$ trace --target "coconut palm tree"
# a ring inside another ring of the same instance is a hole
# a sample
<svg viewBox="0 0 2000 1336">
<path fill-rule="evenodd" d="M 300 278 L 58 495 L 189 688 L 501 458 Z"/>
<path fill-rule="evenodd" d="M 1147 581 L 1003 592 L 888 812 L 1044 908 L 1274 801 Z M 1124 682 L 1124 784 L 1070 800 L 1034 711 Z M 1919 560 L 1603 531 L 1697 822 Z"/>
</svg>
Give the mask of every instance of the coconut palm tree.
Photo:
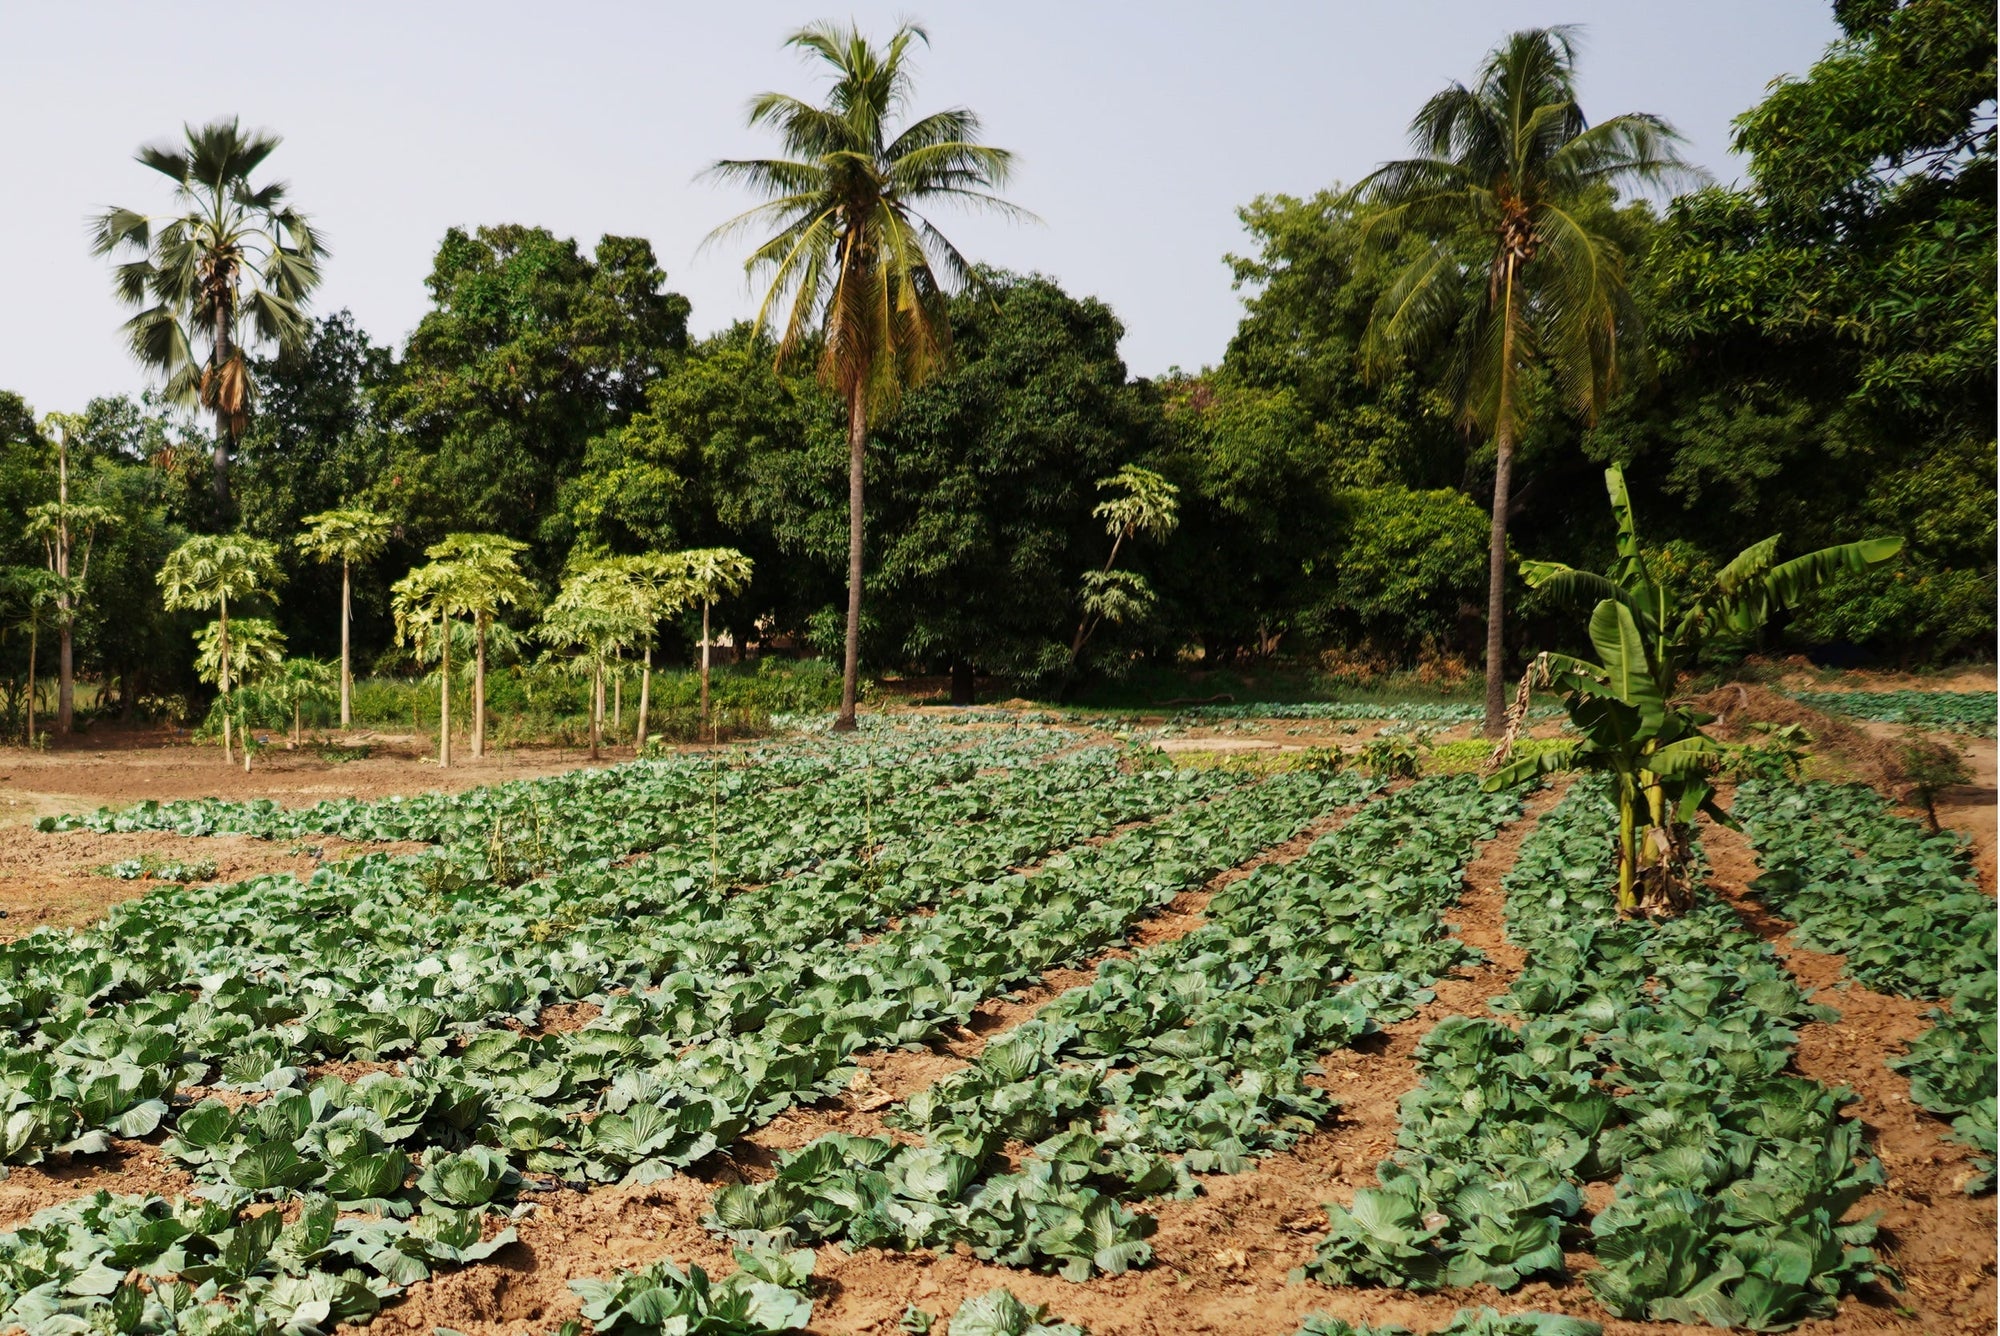
<svg viewBox="0 0 2000 1336">
<path fill-rule="evenodd" d="M 123 328 L 140 363 L 164 375 L 168 400 L 214 415 L 213 485 L 219 520 L 228 514 L 230 453 L 245 428 L 254 393 L 245 346 L 251 339 L 289 351 L 302 346 L 310 329 L 303 305 L 320 280 L 325 247 L 308 220 L 287 202 L 284 182 L 252 186 L 249 179 L 282 140 L 270 132 L 242 130 L 234 117 L 184 129 L 185 143 L 142 146 L 135 158 L 174 183 L 173 212 L 160 216 L 118 206 L 105 211 L 92 230 L 96 255 L 128 254 L 114 269 L 117 297 L 139 310 Z"/>
<path fill-rule="evenodd" d="M 835 729 L 854 729 L 863 573 L 865 449 L 870 420 L 891 411 L 903 390 L 921 383 L 943 365 L 950 347 L 946 289 L 975 281 L 971 265 L 920 209 L 950 202 L 1028 216 L 993 193 L 1010 175 L 1011 154 L 977 142 L 981 122 L 968 108 L 951 108 L 895 126 L 911 95 L 910 46 L 928 39 L 921 28 L 905 23 L 878 49 L 854 27 L 821 22 L 793 33 L 787 44 L 821 58 L 831 70 L 832 86 L 822 107 L 779 92 L 762 93 L 751 101 L 748 123 L 777 129 L 786 158 L 718 161 L 709 174 L 763 194 L 767 201 L 721 226 L 710 240 L 758 225 L 777 229 L 750 254 L 745 271 L 769 282 L 756 322 L 762 330 L 781 307 L 786 311 L 776 359 L 782 367 L 818 332 L 818 376 L 845 403 L 849 443 L 849 561 L 842 701 Z"/>
<path fill-rule="evenodd" d="M 517 558 L 529 545 L 497 534 L 457 533 L 427 548 L 427 556 L 450 564 L 456 581 L 458 602 L 473 621 L 475 637 L 471 746 L 475 759 L 484 755 L 487 648 L 493 620 L 502 606 L 517 606 L 534 602 L 538 596 L 537 588 L 519 568 Z"/>
<path fill-rule="evenodd" d="M 1491 435 L 1496 456 L 1490 542 L 1486 662 L 1486 731 L 1495 736 L 1504 728 L 1503 629 L 1507 526 L 1515 443 L 1524 418 L 1523 372 L 1542 367 L 1557 399 L 1586 420 L 1593 420 L 1617 385 L 1620 356 L 1636 348 L 1644 335 L 1629 298 L 1617 245 L 1587 224 L 1579 207 L 1617 187 L 1668 188 L 1699 176 L 1675 151 L 1680 136 L 1659 116 L 1630 112 L 1590 126 L 1575 99 L 1576 29 L 1555 27 L 1518 31 L 1489 54 L 1473 87 L 1455 84 L 1428 100 L 1409 127 L 1418 156 L 1384 164 L 1355 187 L 1358 199 L 1373 208 L 1364 230 L 1370 245 L 1395 245 L 1413 234 L 1428 242 L 1383 292 L 1363 340 L 1363 363 L 1376 374 L 1444 345 L 1447 382 L 1464 426 Z"/>
<path fill-rule="evenodd" d="M 219 611 L 215 629 L 219 687 L 226 700 L 230 691 L 229 602 L 259 592 L 275 600 L 272 588 L 281 577 L 274 543 L 237 534 L 191 536 L 168 556 L 157 575 L 166 610 Z M 229 712 L 225 709 L 223 720 L 224 763 L 232 762 Z"/>
<path fill-rule="evenodd" d="M 394 524 L 388 517 L 364 509 L 352 508 L 327 511 L 305 517 L 306 531 L 293 540 L 302 552 L 323 563 L 338 560 L 342 565 L 341 646 L 339 697 L 339 723 L 343 730 L 351 726 L 351 574 L 354 566 L 377 558 L 386 545 Z"/>
</svg>

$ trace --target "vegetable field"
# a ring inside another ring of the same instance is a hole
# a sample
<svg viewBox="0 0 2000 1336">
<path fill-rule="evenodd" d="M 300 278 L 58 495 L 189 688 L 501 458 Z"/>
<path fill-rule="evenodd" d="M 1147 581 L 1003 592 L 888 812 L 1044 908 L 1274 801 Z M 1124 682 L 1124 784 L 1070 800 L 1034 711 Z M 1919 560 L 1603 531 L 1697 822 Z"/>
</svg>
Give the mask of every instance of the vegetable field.
<svg viewBox="0 0 2000 1336">
<path fill-rule="evenodd" d="M 1072 720 L 972 712 L 868 722 L 846 738 L 810 728 L 761 744 L 395 800 L 172 801 L 43 819 L 45 831 L 156 838 L 157 853 L 117 865 L 134 897 L 82 931 L 37 930 L 0 946 L 0 1327 L 55 1333 L 493 1332 L 707 1333 L 948 1331 L 956 1336 L 1179 1331 L 1580 1336 L 1715 1327 L 1909 1333 L 1988 1330 L 1993 1291 L 1995 913 L 1964 849 L 1857 786 L 1751 780 L 1732 796 L 1740 832 L 1699 827 L 1706 884 L 1692 913 L 1650 924 L 1615 913 L 1609 791 L 1599 780 L 1487 793 L 1472 774 L 1392 779 L 1324 762 L 1273 771 L 1188 767 Z M 390 844 L 299 874 L 203 883 L 202 842 L 217 835 Z"/>
</svg>

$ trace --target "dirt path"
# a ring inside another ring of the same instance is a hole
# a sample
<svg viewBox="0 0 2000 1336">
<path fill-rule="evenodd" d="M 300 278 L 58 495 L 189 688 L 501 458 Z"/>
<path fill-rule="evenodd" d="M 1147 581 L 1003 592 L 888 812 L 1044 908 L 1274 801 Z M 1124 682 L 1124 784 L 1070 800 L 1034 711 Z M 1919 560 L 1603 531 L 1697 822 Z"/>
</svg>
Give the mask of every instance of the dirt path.
<svg viewBox="0 0 2000 1336">
<path fill-rule="evenodd" d="M 1847 1300 L 1831 1331 L 1867 1331 L 1869 1318 L 1897 1323 L 1895 1330 L 1913 1330 L 1892 1312 L 1897 1303 L 1913 1311 L 1924 1333 L 1970 1333 L 1994 1331 L 1996 1210 L 1994 1196 L 1967 1197 L 1962 1186 L 1971 1173 L 1969 1149 L 1940 1139 L 1947 1126 L 1911 1103 L 1908 1080 L 1885 1065 L 1930 1024 L 1923 1017 L 1933 1004 L 1877 993 L 1846 980 L 1844 956 L 1809 951 L 1793 942 L 1790 923 L 1770 913 L 1746 888 L 1759 872 L 1756 857 L 1745 836 L 1707 823 L 1701 833 L 1718 892 L 1739 910 L 1747 925 L 1770 943 L 1813 1000 L 1841 1012 L 1837 1023 L 1802 1026 L 1792 1066 L 1799 1074 L 1856 1093 L 1845 1115 L 1861 1119 L 1888 1179 L 1857 1206 L 1854 1215 L 1879 1214 L 1884 1235 L 1877 1248 L 1904 1274 L 1908 1291 Z"/>
</svg>

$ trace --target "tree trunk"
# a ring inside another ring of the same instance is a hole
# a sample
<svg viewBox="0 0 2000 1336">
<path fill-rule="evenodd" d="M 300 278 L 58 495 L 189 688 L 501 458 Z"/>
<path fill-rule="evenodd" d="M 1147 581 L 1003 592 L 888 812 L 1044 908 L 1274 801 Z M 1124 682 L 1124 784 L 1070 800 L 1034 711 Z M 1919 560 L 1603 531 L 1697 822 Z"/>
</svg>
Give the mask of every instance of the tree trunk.
<svg viewBox="0 0 2000 1336">
<path fill-rule="evenodd" d="M 219 599 L 219 619 L 218 637 L 219 659 L 219 676 L 222 710 L 224 757 L 226 766 L 232 762 L 231 733 L 232 726 L 227 625 L 226 595 Z"/>
<path fill-rule="evenodd" d="M 617 668 L 611 676 L 612 710 L 612 729 L 614 733 L 622 730 L 622 657 Z"/>
<path fill-rule="evenodd" d="M 864 386 L 858 383 L 849 391 L 849 429 L 850 465 L 849 488 L 850 524 L 848 603 L 844 651 L 842 697 L 839 713 L 833 726 L 835 731 L 854 731 L 857 727 L 858 660 L 862 598 L 864 519 L 864 472 L 867 425 Z"/>
<path fill-rule="evenodd" d="M 703 608 L 701 647 L 700 712 L 702 720 L 706 721 L 709 715 L 710 693 L 710 614 L 712 605 L 704 601 Z M 851 708 L 847 711 L 851 716 Z"/>
<path fill-rule="evenodd" d="M 35 740 L 35 678 L 39 627 L 38 620 L 30 620 L 30 651 L 28 663 L 26 709 L 26 732 L 25 745 L 33 747 Z M 31 611 L 31 617 L 38 618 L 39 614 Z"/>
<path fill-rule="evenodd" d="M 486 717 L 485 699 L 487 626 L 486 618 L 482 614 L 476 621 L 476 654 L 473 699 L 472 736 L 471 747 L 474 759 L 484 757 L 484 736 Z"/>
<path fill-rule="evenodd" d="M 232 415 L 221 399 L 223 371 L 231 356 L 230 319 L 233 300 L 220 300 L 215 303 L 212 364 L 216 378 L 217 398 L 215 405 L 217 431 L 212 460 L 212 484 L 217 513 L 218 532 L 228 527 L 230 491 L 229 478 L 230 459 L 229 454 L 233 439 Z M 216 278 L 230 281 L 233 294 L 233 275 L 218 274 Z"/>
<path fill-rule="evenodd" d="M 975 674 L 973 666 L 964 660 L 956 660 L 951 666 L 951 703 L 955 706 L 969 706 L 974 703 L 975 691 Z"/>
<path fill-rule="evenodd" d="M 341 621 L 341 670 L 339 723 L 343 730 L 351 728 L 351 700 L 352 688 L 351 665 L 351 562 L 343 560 L 342 614 Z"/>
<path fill-rule="evenodd" d="M 593 674 L 590 705 L 589 754 L 591 760 L 598 760 L 599 754 L 603 707 L 603 665 L 600 659 L 593 662 Z"/>
<path fill-rule="evenodd" d="M 441 636 L 439 762 L 441 768 L 449 768 L 451 764 L 451 750 L 449 624 L 448 619 L 440 617 Z"/>
<path fill-rule="evenodd" d="M 650 681 L 652 670 L 652 649 L 650 645 L 644 648 L 641 686 L 637 712 L 637 725 L 634 744 L 635 757 L 641 752 L 646 742 L 650 700 Z"/>
<path fill-rule="evenodd" d="M 1499 399 L 1495 421 L 1496 466 L 1489 543 L 1489 576 L 1485 670 L 1484 735 L 1492 739 L 1504 735 L 1507 688 L 1504 667 L 1504 608 L 1505 604 L 1508 513 L 1514 445 L 1514 405 L 1515 263 L 1511 255 L 1507 262 L 1502 313 L 1503 321 Z"/>
<path fill-rule="evenodd" d="M 57 736 L 68 737 L 73 729 L 74 680 L 73 659 L 73 628 L 66 609 L 58 609 L 65 620 L 58 628 L 59 642 L 59 669 L 56 730 Z"/>
</svg>

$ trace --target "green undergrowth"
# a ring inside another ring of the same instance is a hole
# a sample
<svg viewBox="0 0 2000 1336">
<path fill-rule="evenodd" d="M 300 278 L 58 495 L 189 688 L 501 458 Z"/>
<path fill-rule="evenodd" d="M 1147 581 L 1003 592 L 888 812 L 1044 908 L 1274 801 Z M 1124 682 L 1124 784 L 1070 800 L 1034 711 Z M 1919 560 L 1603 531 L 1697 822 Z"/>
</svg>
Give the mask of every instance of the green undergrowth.
<svg viewBox="0 0 2000 1336">
<path fill-rule="evenodd" d="M 1878 992 L 1945 1003 L 1927 1014 L 1934 1024 L 1889 1064 L 1909 1077 L 1914 1102 L 1951 1125 L 1951 1137 L 1977 1152 L 1967 1192 L 1990 1192 L 1995 1181 L 1996 1139 L 1996 930 L 1995 901 L 1979 889 L 1963 836 L 1928 832 L 1920 823 L 1896 815 L 1881 795 L 1863 785 L 1755 783 L 1740 786 L 1733 809 L 1757 846 L 1765 870 L 1750 888 L 1773 911 L 1797 923 L 1793 939 L 1808 949 L 1844 955 L 1847 974 Z"/>
<path fill-rule="evenodd" d="M 1512 988 L 1489 1005 L 1517 1023 L 1459 1017 L 1440 1022 L 1418 1048 L 1422 1083 L 1402 1101 L 1397 1152 L 1379 1166 L 1380 1187 L 1358 1191 L 1350 1206 L 1329 1205 L 1330 1227 L 1306 1273 L 1330 1284 L 1391 1285 L 1420 1291 L 1487 1283 L 1508 1291 L 1529 1279 L 1562 1277 L 1565 1245 L 1592 1250 L 1600 1264 L 1583 1278 L 1617 1317 L 1777 1330 L 1833 1313 L 1839 1296 L 1888 1273 L 1870 1250 L 1873 1222 L 1842 1223 L 1850 1207 L 1883 1176 L 1857 1121 L 1839 1116 L 1849 1095 L 1785 1073 L 1799 1024 L 1833 1015 L 1809 1004 L 1769 948 L 1710 896 L 1679 918 L 1646 924 L 1617 917 L 1608 869 L 1611 802 L 1602 782 L 1582 780 L 1537 824 L 1505 880 L 1507 936 L 1529 959 Z M 1587 1218 L 1581 1188 L 1592 1181 L 1616 1185 L 1611 1203 Z"/>
</svg>

